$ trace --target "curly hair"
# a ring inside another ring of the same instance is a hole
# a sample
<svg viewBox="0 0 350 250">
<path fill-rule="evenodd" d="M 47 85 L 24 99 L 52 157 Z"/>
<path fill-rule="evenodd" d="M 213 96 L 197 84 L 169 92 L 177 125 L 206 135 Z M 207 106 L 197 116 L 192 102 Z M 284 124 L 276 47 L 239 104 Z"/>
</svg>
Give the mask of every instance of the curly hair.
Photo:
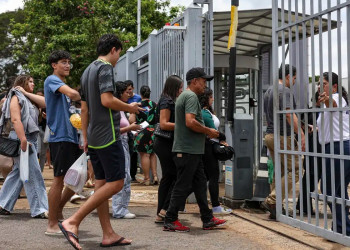
<svg viewBox="0 0 350 250">
<path fill-rule="evenodd" d="M 127 83 L 126 83 L 122 81 L 119 81 L 117 82 L 116 83 L 115 97 L 119 99 L 120 99 L 123 94 L 126 90 L 128 86 Z"/>
<path fill-rule="evenodd" d="M 14 82 L 13 87 L 19 86 L 26 90 L 27 90 L 28 86 L 28 83 L 31 78 L 33 79 L 33 77 L 29 75 L 23 74 L 18 76 L 17 76 Z"/>
<path fill-rule="evenodd" d="M 209 100 L 212 95 L 213 95 L 213 91 L 210 88 L 206 87 L 203 94 L 198 95 L 198 98 L 202 109 L 205 108 L 206 108 L 212 113 L 214 113 L 213 109 L 209 104 Z"/>
</svg>

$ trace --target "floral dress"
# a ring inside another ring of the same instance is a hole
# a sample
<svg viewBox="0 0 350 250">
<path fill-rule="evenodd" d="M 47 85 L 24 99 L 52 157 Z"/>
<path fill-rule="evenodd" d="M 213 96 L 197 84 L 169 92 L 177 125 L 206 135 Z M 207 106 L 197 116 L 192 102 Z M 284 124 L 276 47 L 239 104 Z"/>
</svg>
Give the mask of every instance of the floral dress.
<svg viewBox="0 0 350 250">
<path fill-rule="evenodd" d="M 136 124 L 140 124 L 145 121 L 149 122 L 149 126 L 145 129 L 141 131 L 137 134 L 136 135 L 134 142 L 134 150 L 138 152 L 142 152 L 150 154 L 155 152 L 153 150 L 154 137 L 155 139 L 154 132 L 154 127 L 156 123 L 157 119 L 156 118 L 156 108 L 157 104 L 154 102 L 150 100 L 142 100 L 141 103 L 142 108 L 146 109 L 146 110 L 136 115 Z"/>
</svg>

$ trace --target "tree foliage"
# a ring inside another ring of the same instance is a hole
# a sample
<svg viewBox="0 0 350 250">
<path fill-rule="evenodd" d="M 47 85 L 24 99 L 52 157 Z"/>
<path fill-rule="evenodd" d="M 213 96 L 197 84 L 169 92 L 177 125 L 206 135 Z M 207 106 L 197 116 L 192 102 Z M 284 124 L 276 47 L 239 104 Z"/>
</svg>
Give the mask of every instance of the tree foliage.
<svg viewBox="0 0 350 250">
<path fill-rule="evenodd" d="M 67 81 L 70 85 L 75 86 L 79 84 L 80 77 L 86 67 L 97 57 L 96 52 L 96 43 L 101 35 L 107 33 L 115 33 L 124 43 L 124 52 L 131 46 L 136 46 L 137 16 L 137 0 L 120 1 L 104 0 L 29 0 L 24 2 L 25 23 L 14 23 L 12 33 L 16 40 L 16 45 L 15 54 L 16 58 L 26 58 L 26 63 L 23 68 L 35 77 L 37 85 L 42 86 L 44 80 L 52 71 L 51 67 L 47 63 L 47 59 L 49 55 L 53 50 L 62 49 L 71 53 L 74 67 Z M 146 39 L 153 29 L 159 29 L 167 22 L 179 14 L 183 7 L 169 7 L 171 1 L 165 0 L 142 0 L 142 16 L 141 21 L 142 39 Z"/>
<path fill-rule="evenodd" d="M 15 76 L 19 72 L 21 68 L 20 66 L 26 61 L 21 57 L 13 58 L 13 51 L 15 42 L 11 33 L 11 23 L 24 23 L 24 15 L 22 10 L 15 11 L 7 12 L 0 14 L 0 75 L 0 92 L 8 88 L 12 83 L 13 76 Z"/>
</svg>

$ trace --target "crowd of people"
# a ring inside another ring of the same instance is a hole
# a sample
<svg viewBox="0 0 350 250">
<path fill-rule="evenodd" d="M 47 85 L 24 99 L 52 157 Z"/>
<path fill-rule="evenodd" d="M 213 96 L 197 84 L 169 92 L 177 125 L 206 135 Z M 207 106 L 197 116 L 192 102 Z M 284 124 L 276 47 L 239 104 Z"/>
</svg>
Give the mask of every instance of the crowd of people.
<svg viewBox="0 0 350 250">
<path fill-rule="evenodd" d="M 34 82 L 32 77 L 27 75 L 18 76 L 13 87 L 7 95 L 3 105 L 0 127 L 9 121 L 11 125 L 10 138 L 19 138 L 21 151 L 29 150 L 29 181 L 23 184 L 19 176 L 19 165 L 20 157 L 15 157 L 13 169 L 6 179 L 0 191 L 0 215 L 9 215 L 12 211 L 23 185 L 30 205 L 32 218 L 49 218 L 45 234 L 50 236 L 63 235 L 75 249 L 81 249 L 79 242 L 79 225 L 90 212 L 97 209 L 103 233 L 101 247 L 128 245 L 133 242 L 115 232 L 110 222 L 108 199 L 112 198 L 112 217 L 131 219 L 137 216 L 128 210 L 131 191 L 131 182 L 136 180 L 136 169 L 139 155 L 143 177 L 140 181 L 142 185 L 159 184 L 158 205 L 155 222 L 164 223 L 164 231 L 190 231 L 189 227 L 182 225 L 178 219 L 178 211 L 183 210 L 188 196 L 194 191 L 200 209 L 203 229 L 208 230 L 225 224 L 226 220 L 216 218 L 208 205 L 207 196 L 207 180 L 209 180 L 214 212 L 222 212 L 218 200 L 218 161 L 211 157 L 209 164 L 203 165 L 206 140 L 216 138 L 225 143 L 217 128 L 205 123 L 202 114 L 202 109 L 210 109 L 211 103 L 202 108 L 198 98 L 206 89 L 206 81 L 214 78 L 205 73 L 202 68 L 193 68 L 187 72 L 186 77 L 188 88 L 183 92 L 183 81 L 179 76 L 171 75 L 166 81 L 158 104 L 150 99 L 151 89 L 147 86 L 141 86 L 140 95 L 135 94 L 132 81 L 115 82 L 113 70 L 119 58 L 122 48 L 120 40 L 114 34 L 106 34 L 100 38 L 97 46 L 98 58 L 87 67 L 81 77 L 80 90 L 72 88 L 65 82 L 72 67 L 70 54 L 62 50 L 53 51 L 47 60 L 53 73 L 46 78 L 43 89 L 34 94 Z M 94 192 L 84 204 L 69 218 L 63 218 L 63 208 L 75 193 L 64 185 L 64 178 L 68 170 L 84 151 L 88 154 L 94 177 Z M 47 195 L 42 172 L 46 160 L 52 161 L 54 179 Z M 71 124 L 70 117 L 77 112 L 77 102 L 80 102 L 81 133 Z M 157 155 L 161 161 L 162 179 L 158 180 L 157 169 Z M 169 133 L 165 138 L 161 135 L 165 133 Z M 39 152 L 36 147 L 40 143 Z M 214 120 L 215 115 L 211 113 Z"/>
<path fill-rule="evenodd" d="M 323 115 L 317 114 L 316 126 L 315 127 L 308 117 L 303 118 L 310 121 L 303 123 L 310 126 L 298 129 L 298 116 L 294 113 L 286 113 L 286 127 L 284 123 L 283 113 L 278 116 L 279 127 L 280 149 L 291 151 L 300 149 L 305 152 L 305 133 L 308 133 L 309 144 L 309 152 L 321 153 L 323 144 L 325 151 L 325 173 L 322 175 L 322 157 L 309 157 L 309 171 L 305 171 L 302 181 L 302 200 L 299 196 L 296 206 L 299 213 L 310 214 L 314 214 L 311 198 L 308 199 L 307 191 L 312 192 L 318 188 L 318 183 L 322 177 L 321 186 L 321 191 L 328 196 L 332 196 L 332 189 L 336 198 L 340 198 L 343 191 L 347 200 L 348 198 L 348 188 L 350 181 L 350 160 L 344 160 L 344 171 L 342 176 L 341 160 L 337 159 L 331 160 L 327 155 L 331 154 L 340 155 L 350 155 L 350 147 L 349 112 L 333 111 L 324 110 Z M 339 88 L 338 74 L 325 72 L 320 79 L 323 79 L 318 84 L 318 89 L 315 99 L 315 106 L 319 108 L 325 108 L 348 107 L 348 95 L 344 88 Z M 279 69 L 279 83 L 278 88 L 279 110 L 292 110 L 296 108 L 295 100 L 290 87 L 295 84 L 296 74 L 296 68 L 287 64 Z M 288 197 L 293 190 L 293 179 L 297 183 L 299 179 L 299 160 L 295 159 L 293 164 L 292 154 L 280 154 L 282 200 Z M 274 102 L 273 90 L 274 86 L 270 86 L 264 96 L 264 110 L 267 122 L 267 128 L 265 136 L 265 143 L 274 162 L 275 160 L 274 129 L 275 125 L 273 120 L 274 112 L 273 108 Z M 332 203 L 327 203 L 331 211 L 335 208 L 335 218 L 333 218 L 336 229 L 332 225 L 332 230 L 342 234 L 342 221 L 344 218 L 345 224 L 345 234 L 350 236 L 350 229 L 349 208 L 338 203 L 333 207 Z M 270 213 L 270 219 L 276 219 L 276 191 L 275 180 L 272 184 L 271 192 L 262 204 Z M 331 161 L 334 161 L 334 174 L 332 174 Z M 314 129 L 317 136 L 315 144 L 313 139 L 314 135 Z M 305 160 L 302 159 L 304 169 L 307 170 Z M 288 207 L 283 207 L 284 213 L 288 213 Z M 307 175 L 309 175 L 309 188 L 307 185 Z M 293 130 L 295 135 L 291 136 Z M 345 218 L 342 217 L 344 212 Z"/>
</svg>

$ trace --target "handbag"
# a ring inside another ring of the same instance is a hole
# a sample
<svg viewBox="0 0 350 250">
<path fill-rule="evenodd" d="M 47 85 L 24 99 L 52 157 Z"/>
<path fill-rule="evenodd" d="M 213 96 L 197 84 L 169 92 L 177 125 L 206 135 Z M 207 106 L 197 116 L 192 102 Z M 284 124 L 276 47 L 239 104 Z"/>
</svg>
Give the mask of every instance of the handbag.
<svg viewBox="0 0 350 250">
<path fill-rule="evenodd" d="M 173 137 L 173 131 L 169 131 L 163 130 L 160 128 L 160 124 L 158 123 L 157 123 L 154 128 L 154 134 L 157 136 L 167 139 L 172 139 Z"/>
<path fill-rule="evenodd" d="M 8 135 L 5 135 L 3 132 L 3 127 L 7 128 L 7 124 L 5 121 L 4 124 L 0 129 L 0 154 L 6 156 L 11 157 L 15 157 L 19 156 L 20 150 L 20 141 L 21 140 L 17 139 L 8 138 Z"/>
<path fill-rule="evenodd" d="M 233 147 L 224 145 L 214 141 L 211 141 L 212 145 L 212 148 L 214 156 L 220 161 L 223 161 L 232 160 L 232 158 L 235 153 Z"/>
</svg>

